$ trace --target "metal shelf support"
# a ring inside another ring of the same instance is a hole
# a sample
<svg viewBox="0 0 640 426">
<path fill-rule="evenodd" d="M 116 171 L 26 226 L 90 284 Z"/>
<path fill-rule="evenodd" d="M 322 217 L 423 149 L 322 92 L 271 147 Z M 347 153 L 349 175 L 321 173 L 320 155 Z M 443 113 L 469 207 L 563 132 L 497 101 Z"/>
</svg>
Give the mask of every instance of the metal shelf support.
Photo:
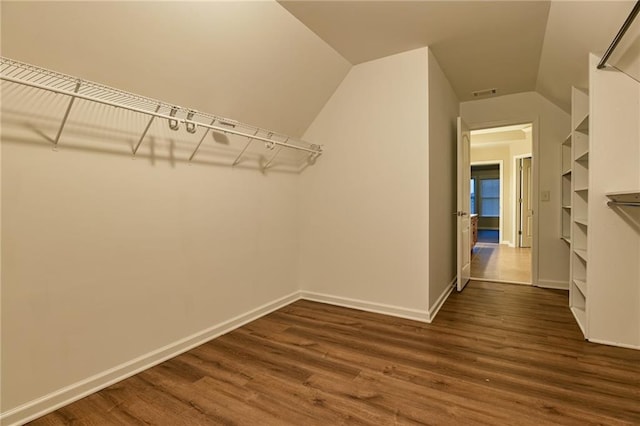
<svg viewBox="0 0 640 426">
<path fill-rule="evenodd" d="M 54 141 L 54 151 L 57 147 L 60 138 L 67 121 L 69 115 L 74 102 L 77 96 L 77 94 L 80 88 L 81 84 L 81 80 L 78 80 L 75 87 L 73 94 L 70 94 L 71 97 L 60 126 Z"/>
</svg>

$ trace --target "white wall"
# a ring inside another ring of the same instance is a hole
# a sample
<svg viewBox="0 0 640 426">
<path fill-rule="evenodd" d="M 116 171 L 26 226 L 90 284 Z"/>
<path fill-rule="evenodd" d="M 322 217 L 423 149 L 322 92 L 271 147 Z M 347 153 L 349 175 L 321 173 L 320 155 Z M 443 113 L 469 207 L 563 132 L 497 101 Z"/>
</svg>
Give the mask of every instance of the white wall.
<svg viewBox="0 0 640 426">
<path fill-rule="evenodd" d="M 131 161 L 127 143 L 121 143 L 122 155 L 70 148 L 62 142 L 59 153 L 52 152 L 50 145 L 30 129 L 2 120 L 2 407 L 5 411 L 152 352 L 210 328 L 297 291 L 297 176 L 277 173 L 262 174 L 258 171 L 198 164 L 189 167 L 184 161 L 171 160 L 166 139 L 156 143 L 153 160 L 146 156 Z M 85 137 L 87 145 L 101 143 Z M 150 147 L 145 145 L 143 151 L 148 155 Z"/>
<path fill-rule="evenodd" d="M 393 312 L 426 320 L 429 290 L 429 221 L 428 72 L 428 50 L 423 48 L 354 66 L 305 134 L 306 139 L 325 144 L 326 152 L 316 165 L 301 176 L 300 198 L 301 244 L 300 284 L 303 291 L 321 296 L 332 295 L 334 301 L 355 306 Z"/>
<path fill-rule="evenodd" d="M 301 176 L 301 244 L 300 284 L 305 295 L 321 300 L 429 321 L 450 289 L 455 273 L 455 222 L 451 213 L 455 208 L 455 122 L 459 105 L 456 96 L 434 57 L 426 47 L 355 66 L 305 134 L 305 138 L 326 144 L 327 152 L 316 165 Z"/>
<path fill-rule="evenodd" d="M 170 132 L 166 123 L 156 119 L 136 161 L 131 161 L 131 146 L 137 142 L 148 118 L 77 101 L 55 154 L 48 139 L 54 135 L 67 102 L 66 98 L 15 90 L 3 83 L 2 150 L 2 388 L 0 404 L 7 423 L 28 416 L 128 374 L 278 305 L 282 298 L 298 293 L 298 176 L 273 171 L 263 174 L 251 166 L 229 167 L 238 149 L 217 145 L 208 137 L 195 165 L 188 167 L 186 161 L 197 140 L 183 132 Z M 296 135 L 302 133 L 350 68 L 350 64 L 274 1 L 261 2 L 129 3 L 14 2 L 2 4 L 2 54 L 141 94 Z"/>
<path fill-rule="evenodd" d="M 590 127 L 589 175 L 587 299 L 589 340 L 640 348 L 640 271 L 637 266 L 640 258 L 640 209 L 632 207 L 607 207 L 607 192 L 640 191 L 640 106 L 640 84 L 625 74 L 611 69 L 594 70 L 599 58 L 590 55 Z"/>
<path fill-rule="evenodd" d="M 459 102 L 450 83 L 429 49 L 428 64 L 429 90 L 429 183 L 428 187 L 429 199 L 429 303 L 430 313 L 434 312 L 442 301 L 456 275 L 456 217 L 451 213 L 457 210 L 457 169 L 457 118 L 459 114 Z"/>
<path fill-rule="evenodd" d="M 561 202 L 560 172 L 561 166 L 560 145 L 570 132 L 570 116 L 559 108 L 534 91 L 518 94 L 461 103 L 460 111 L 463 118 L 472 128 L 487 127 L 537 121 L 538 127 L 533 130 L 538 133 L 538 151 L 534 160 L 538 162 L 539 173 L 537 186 L 538 192 L 550 190 L 550 202 L 539 202 L 538 207 L 534 207 L 538 222 L 538 271 L 534 271 L 533 275 L 538 277 L 537 285 L 555 287 L 568 288 L 569 263 L 568 248 L 560 238 Z"/>
</svg>

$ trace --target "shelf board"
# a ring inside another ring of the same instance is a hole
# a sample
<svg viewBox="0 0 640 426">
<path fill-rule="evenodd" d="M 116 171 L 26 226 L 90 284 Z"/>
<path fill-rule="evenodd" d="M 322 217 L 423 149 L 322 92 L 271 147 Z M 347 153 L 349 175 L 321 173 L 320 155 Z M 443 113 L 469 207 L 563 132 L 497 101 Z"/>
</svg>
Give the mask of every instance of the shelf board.
<svg viewBox="0 0 640 426">
<path fill-rule="evenodd" d="M 580 132 L 583 133 L 588 134 L 589 132 L 589 115 L 587 114 L 580 123 L 576 126 L 575 130 Z"/>
<path fill-rule="evenodd" d="M 566 236 L 562 236 L 561 239 L 566 242 L 566 243 L 570 245 L 571 244 L 571 240 L 570 238 Z"/>
<path fill-rule="evenodd" d="M 575 160 L 575 161 L 584 162 L 588 161 L 589 157 L 589 151 L 587 150 L 577 156 Z"/>
<path fill-rule="evenodd" d="M 582 295 L 586 297 L 587 282 L 583 280 L 575 279 L 574 278 L 573 282 L 578 289 L 582 294 Z"/>
<path fill-rule="evenodd" d="M 621 203 L 640 203 L 640 190 L 635 191 L 631 191 L 611 192 L 605 194 L 611 201 Z"/>
<path fill-rule="evenodd" d="M 575 192 L 583 192 L 588 191 L 588 187 L 584 186 L 586 187 L 575 188 L 574 191 Z"/>
<path fill-rule="evenodd" d="M 572 206 L 570 205 L 563 205 L 562 208 L 564 209 L 568 209 L 568 210 L 572 209 Z"/>
<path fill-rule="evenodd" d="M 573 250 L 576 255 L 586 262 L 587 262 L 587 251 L 583 249 L 575 249 Z"/>
<path fill-rule="evenodd" d="M 572 142 L 572 136 L 570 133 L 565 139 L 562 144 L 566 146 L 571 146 Z"/>
<path fill-rule="evenodd" d="M 580 328 L 583 334 L 586 338 L 586 314 L 585 310 L 575 307 L 571 307 L 570 309 L 574 316 L 578 325 Z"/>
<path fill-rule="evenodd" d="M 561 174 L 564 176 L 570 175 L 572 173 L 572 169 L 570 168 L 566 170 Z"/>
<path fill-rule="evenodd" d="M 581 225 L 586 226 L 588 226 L 588 222 L 586 218 L 574 218 L 574 222 Z"/>
</svg>

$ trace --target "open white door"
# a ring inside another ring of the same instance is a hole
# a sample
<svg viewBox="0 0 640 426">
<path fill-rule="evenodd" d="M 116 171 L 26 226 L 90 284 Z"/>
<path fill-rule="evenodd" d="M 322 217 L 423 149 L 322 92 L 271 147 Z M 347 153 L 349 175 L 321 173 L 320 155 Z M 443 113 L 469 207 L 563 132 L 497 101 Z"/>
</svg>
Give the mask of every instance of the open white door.
<svg viewBox="0 0 640 426">
<path fill-rule="evenodd" d="M 457 290 L 462 291 L 470 278 L 470 262 L 471 258 L 470 229 L 470 160 L 470 132 L 468 127 L 459 116 L 457 122 L 458 135 L 457 138 L 457 212 L 455 213 L 457 216 Z"/>
</svg>

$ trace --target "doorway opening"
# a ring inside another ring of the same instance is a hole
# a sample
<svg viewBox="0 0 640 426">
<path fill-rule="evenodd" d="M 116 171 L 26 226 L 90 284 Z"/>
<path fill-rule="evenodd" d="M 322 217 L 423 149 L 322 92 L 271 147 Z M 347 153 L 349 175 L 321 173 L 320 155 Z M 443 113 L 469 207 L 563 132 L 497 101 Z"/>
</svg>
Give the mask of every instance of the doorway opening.
<svg viewBox="0 0 640 426">
<path fill-rule="evenodd" d="M 470 148 L 471 179 L 470 184 L 471 194 L 470 207 L 473 241 L 471 255 L 471 279 L 532 285 L 533 208 L 532 169 L 533 160 L 532 151 L 532 123 L 526 123 L 471 131 Z"/>
</svg>

